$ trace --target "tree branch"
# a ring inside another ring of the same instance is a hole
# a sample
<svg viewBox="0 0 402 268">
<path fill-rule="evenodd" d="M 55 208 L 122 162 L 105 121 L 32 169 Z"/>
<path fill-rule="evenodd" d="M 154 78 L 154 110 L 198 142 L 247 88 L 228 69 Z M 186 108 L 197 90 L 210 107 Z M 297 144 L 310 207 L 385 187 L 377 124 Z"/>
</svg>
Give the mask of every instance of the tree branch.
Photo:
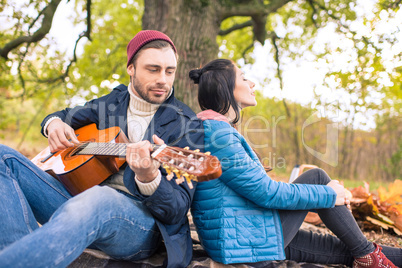
<svg viewBox="0 0 402 268">
<path fill-rule="evenodd" d="M 18 77 L 20 81 L 23 91 L 19 97 L 19 99 L 20 97 L 22 102 L 24 101 L 24 97 L 27 91 L 26 88 L 25 78 L 23 76 L 21 69 L 22 63 L 23 63 L 26 56 L 28 52 L 29 48 L 29 47 L 31 44 L 32 43 L 28 43 L 27 42 L 26 47 L 25 51 L 22 54 L 18 63 Z"/>
<path fill-rule="evenodd" d="M 25 36 L 21 36 L 9 42 L 2 48 L 0 48 L 0 56 L 6 59 L 8 59 L 9 52 L 24 43 L 28 43 L 37 42 L 43 39 L 50 30 L 51 29 L 53 17 L 59 4 L 60 4 L 61 0 L 52 0 L 39 14 L 35 21 L 39 18 L 38 17 L 43 15 L 42 26 L 32 35 Z"/>
<path fill-rule="evenodd" d="M 391 9 L 397 9 L 398 7 L 402 2 L 402 0 L 397 0 L 399 1 L 395 1 L 394 3 L 387 4 L 389 5 L 383 4 L 384 7 Z"/>
<path fill-rule="evenodd" d="M 246 65 L 248 62 L 246 56 L 247 51 L 251 49 L 252 47 L 253 49 L 254 43 L 253 41 L 248 47 L 246 47 L 242 53 L 242 57 L 244 58 Z"/>
<path fill-rule="evenodd" d="M 274 47 L 275 49 L 275 60 L 277 64 L 277 75 L 280 82 L 280 88 L 282 92 L 283 90 L 283 80 L 280 67 L 281 65 L 280 66 L 279 48 L 276 42 L 279 38 L 274 31 L 271 35 L 271 39 Z M 285 109 L 286 113 L 289 118 L 291 117 L 290 111 L 287 105 L 285 98 L 282 99 Z"/>
<path fill-rule="evenodd" d="M 318 26 L 316 20 L 314 19 L 314 15 L 317 15 L 318 17 L 318 13 L 316 9 L 312 0 L 308 0 L 308 2 L 311 7 L 313 11 L 311 17 L 311 19 L 315 27 L 318 28 Z"/>
<path fill-rule="evenodd" d="M 263 45 L 267 37 L 266 25 L 267 21 L 267 15 L 265 14 L 260 14 L 252 16 L 253 24 L 253 29 L 254 39 L 261 43 Z"/>
<path fill-rule="evenodd" d="M 87 28 L 85 36 L 87 37 L 89 41 L 93 41 L 92 40 L 90 36 L 92 26 L 91 21 L 91 6 L 92 2 L 91 1 L 93 0 L 87 0 L 87 7 L 86 5 L 87 12 L 87 16 L 86 20 L 87 24 Z"/>
<path fill-rule="evenodd" d="M 66 71 L 59 76 L 51 79 L 38 79 L 37 82 L 42 83 L 53 83 L 59 80 L 64 81 L 65 78 L 69 76 L 69 71 L 73 63 L 77 62 L 77 57 L 76 52 L 79 41 L 84 37 L 88 37 L 87 31 L 85 31 L 81 33 L 75 42 L 75 44 L 73 52 L 73 58 L 69 63 L 67 66 Z"/>
<path fill-rule="evenodd" d="M 67 76 L 68 78 L 70 69 L 73 63 L 77 62 L 77 56 L 76 52 L 79 41 L 84 37 L 87 37 L 91 41 L 90 33 L 91 31 L 91 0 L 87 0 L 87 16 L 86 20 L 87 24 L 87 28 L 86 31 L 82 32 L 79 36 L 75 42 L 73 53 L 73 58 L 68 64 L 65 72 L 58 76 L 54 78 L 48 79 L 41 79 L 35 74 L 33 70 L 29 70 L 33 76 L 37 78 L 34 82 L 40 83 L 44 83 L 48 84 L 57 82 L 59 80 L 64 81 Z M 26 51 L 24 53 L 21 58 L 18 66 L 19 76 L 22 85 L 23 91 L 19 96 L 11 97 L 6 99 L 13 99 L 24 98 L 26 91 L 25 84 L 25 80 L 22 75 L 20 68 L 24 58 L 28 51 L 28 48 L 31 43 L 32 42 L 28 42 Z M 28 97 L 35 95 L 39 88 L 36 88 Z M 40 14 L 44 13 L 45 8 Z M 34 20 L 36 21 L 40 15 Z M 33 25 L 31 23 L 30 27 Z"/>
<path fill-rule="evenodd" d="M 229 6 L 222 6 L 220 14 L 220 22 L 230 17 L 237 16 L 245 16 L 266 15 L 275 12 L 280 8 L 284 6 L 289 2 L 293 1 L 295 0 L 271 0 L 268 4 L 264 4 L 262 1 L 258 3 L 254 2 L 252 4 L 248 3 L 240 4 L 237 5 L 233 4 Z"/>
<path fill-rule="evenodd" d="M 246 27 L 253 26 L 253 22 L 254 21 L 250 20 L 240 24 L 237 24 L 229 28 L 224 30 L 220 30 L 218 33 L 218 35 L 222 35 L 220 36 L 226 35 L 232 32 Z"/>
<path fill-rule="evenodd" d="M 69 63 L 67 67 L 65 72 L 58 76 L 53 78 L 47 79 L 42 79 L 38 78 L 33 82 L 41 83 L 50 84 L 54 83 L 58 81 L 64 82 L 65 78 L 69 76 L 69 71 L 73 63 L 75 63 L 77 60 L 76 52 L 77 46 L 82 37 L 87 37 L 87 35 L 86 30 L 79 35 L 79 36 L 75 43 L 75 45 L 73 54 L 73 58 Z M 20 95 L 12 97 L 8 97 L 5 99 L 15 99 L 22 98 L 24 97 L 26 93 L 25 86 L 25 81 L 22 76 L 22 75 L 19 70 L 21 83 L 24 90 L 23 91 Z M 29 98 L 33 96 L 39 91 L 39 87 L 38 86 L 35 90 L 28 95 L 26 96 Z M 32 72 L 34 71 L 30 70 L 33 75 L 33 76 L 37 77 L 38 76 Z M 20 71 L 20 66 L 22 62 L 23 57 L 19 65 L 19 69 Z"/>
</svg>

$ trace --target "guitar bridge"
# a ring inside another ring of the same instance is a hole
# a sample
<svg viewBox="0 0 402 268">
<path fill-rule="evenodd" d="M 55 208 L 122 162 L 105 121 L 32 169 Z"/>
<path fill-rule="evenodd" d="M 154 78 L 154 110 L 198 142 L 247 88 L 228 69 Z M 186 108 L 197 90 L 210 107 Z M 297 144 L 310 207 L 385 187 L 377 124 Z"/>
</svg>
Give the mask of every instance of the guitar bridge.
<svg viewBox="0 0 402 268">
<path fill-rule="evenodd" d="M 40 163 L 43 163 L 50 159 L 55 153 L 51 153 L 40 161 L 42 162 Z"/>
</svg>

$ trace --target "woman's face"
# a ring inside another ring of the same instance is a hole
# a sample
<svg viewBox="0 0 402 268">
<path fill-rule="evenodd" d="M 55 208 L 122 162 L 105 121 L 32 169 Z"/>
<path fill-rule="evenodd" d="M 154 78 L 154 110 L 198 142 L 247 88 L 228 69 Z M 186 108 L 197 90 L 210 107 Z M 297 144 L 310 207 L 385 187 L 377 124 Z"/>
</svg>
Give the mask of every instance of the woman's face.
<svg viewBox="0 0 402 268">
<path fill-rule="evenodd" d="M 247 80 L 244 76 L 244 74 L 236 65 L 235 67 L 236 77 L 234 93 L 234 97 L 236 101 L 240 106 L 242 109 L 251 106 L 256 106 L 257 104 L 255 97 L 254 91 L 253 87 L 254 89 L 255 84 L 251 81 Z"/>
</svg>

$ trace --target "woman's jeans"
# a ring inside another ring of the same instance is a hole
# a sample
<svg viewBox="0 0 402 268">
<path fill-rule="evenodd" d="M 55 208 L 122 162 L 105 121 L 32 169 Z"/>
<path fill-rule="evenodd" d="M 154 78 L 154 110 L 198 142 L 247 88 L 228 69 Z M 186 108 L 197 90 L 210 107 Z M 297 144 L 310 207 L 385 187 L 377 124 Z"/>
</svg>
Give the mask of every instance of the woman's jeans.
<svg viewBox="0 0 402 268">
<path fill-rule="evenodd" d="M 140 201 L 131 196 L 119 192 L 109 187 L 96 186 L 72 198 L 59 181 L 37 167 L 28 159 L 14 150 L 0 144 L 0 267 L 65 267 L 72 262 L 88 247 L 99 249 L 116 259 L 135 260 L 146 258 L 154 253 L 160 243 L 160 234 L 152 216 Z M 43 225 L 40 229 L 37 222 Z"/>
<path fill-rule="evenodd" d="M 374 245 L 368 241 L 361 231 L 349 209 L 345 206 L 337 206 L 333 208 L 316 210 L 322 221 L 336 236 L 321 234 L 309 231 L 299 229 L 308 211 L 300 211 L 280 210 L 279 212 L 282 224 L 285 247 L 285 251 L 287 259 L 299 262 L 330 264 L 343 264 L 351 266 L 355 257 L 361 257 L 374 251 Z M 313 184 L 327 185 L 330 180 L 327 174 L 321 169 L 313 169 L 304 173 L 295 180 L 294 183 Z M 384 254 L 398 267 L 402 267 L 402 249 L 382 246 Z"/>
</svg>

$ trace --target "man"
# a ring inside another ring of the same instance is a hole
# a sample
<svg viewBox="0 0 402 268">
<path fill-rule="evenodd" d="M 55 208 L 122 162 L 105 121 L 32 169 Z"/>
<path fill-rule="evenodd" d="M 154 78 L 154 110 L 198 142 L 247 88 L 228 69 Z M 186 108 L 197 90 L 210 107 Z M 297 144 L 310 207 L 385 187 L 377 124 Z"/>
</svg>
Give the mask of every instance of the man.
<svg viewBox="0 0 402 268">
<path fill-rule="evenodd" d="M 185 267 L 190 263 L 192 256 L 192 247 L 188 221 L 186 217 L 194 192 L 186 183 L 178 184 L 173 180 L 167 180 L 165 170 L 150 156 L 151 146 L 150 140 L 160 145 L 164 142 L 169 145 L 202 149 L 203 137 L 202 125 L 189 108 L 174 97 L 172 84 L 174 80 L 177 63 L 177 54 L 175 46 L 168 36 L 158 31 L 140 31 L 130 42 L 127 47 L 127 71 L 130 76 L 129 86 L 120 85 L 107 95 L 91 101 L 82 106 L 63 110 L 47 116 L 42 123 L 42 133 L 48 137 L 49 145 L 52 152 L 72 146 L 78 142 L 74 130 L 91 123 L 96 123 L 99 130 L 119 125 L 131 142 L 127 147 L 126 165 L 117 173 L 111 176 L 99 186 L 95 186 L 73 197 L 60 182 L 38 168 L 17 152 L 0 144 L 1 157 L 0 162 L 0 232 L 0 267 L 64 267 L 73 261 L 88 247 L 101 250 L 116 259 L 137 260 L 149 257 L 157 250 L 163 239 L 167 252 L 167 267 Z M 43 225 L 39 228 L 37 222 Z"/>
</svg>

